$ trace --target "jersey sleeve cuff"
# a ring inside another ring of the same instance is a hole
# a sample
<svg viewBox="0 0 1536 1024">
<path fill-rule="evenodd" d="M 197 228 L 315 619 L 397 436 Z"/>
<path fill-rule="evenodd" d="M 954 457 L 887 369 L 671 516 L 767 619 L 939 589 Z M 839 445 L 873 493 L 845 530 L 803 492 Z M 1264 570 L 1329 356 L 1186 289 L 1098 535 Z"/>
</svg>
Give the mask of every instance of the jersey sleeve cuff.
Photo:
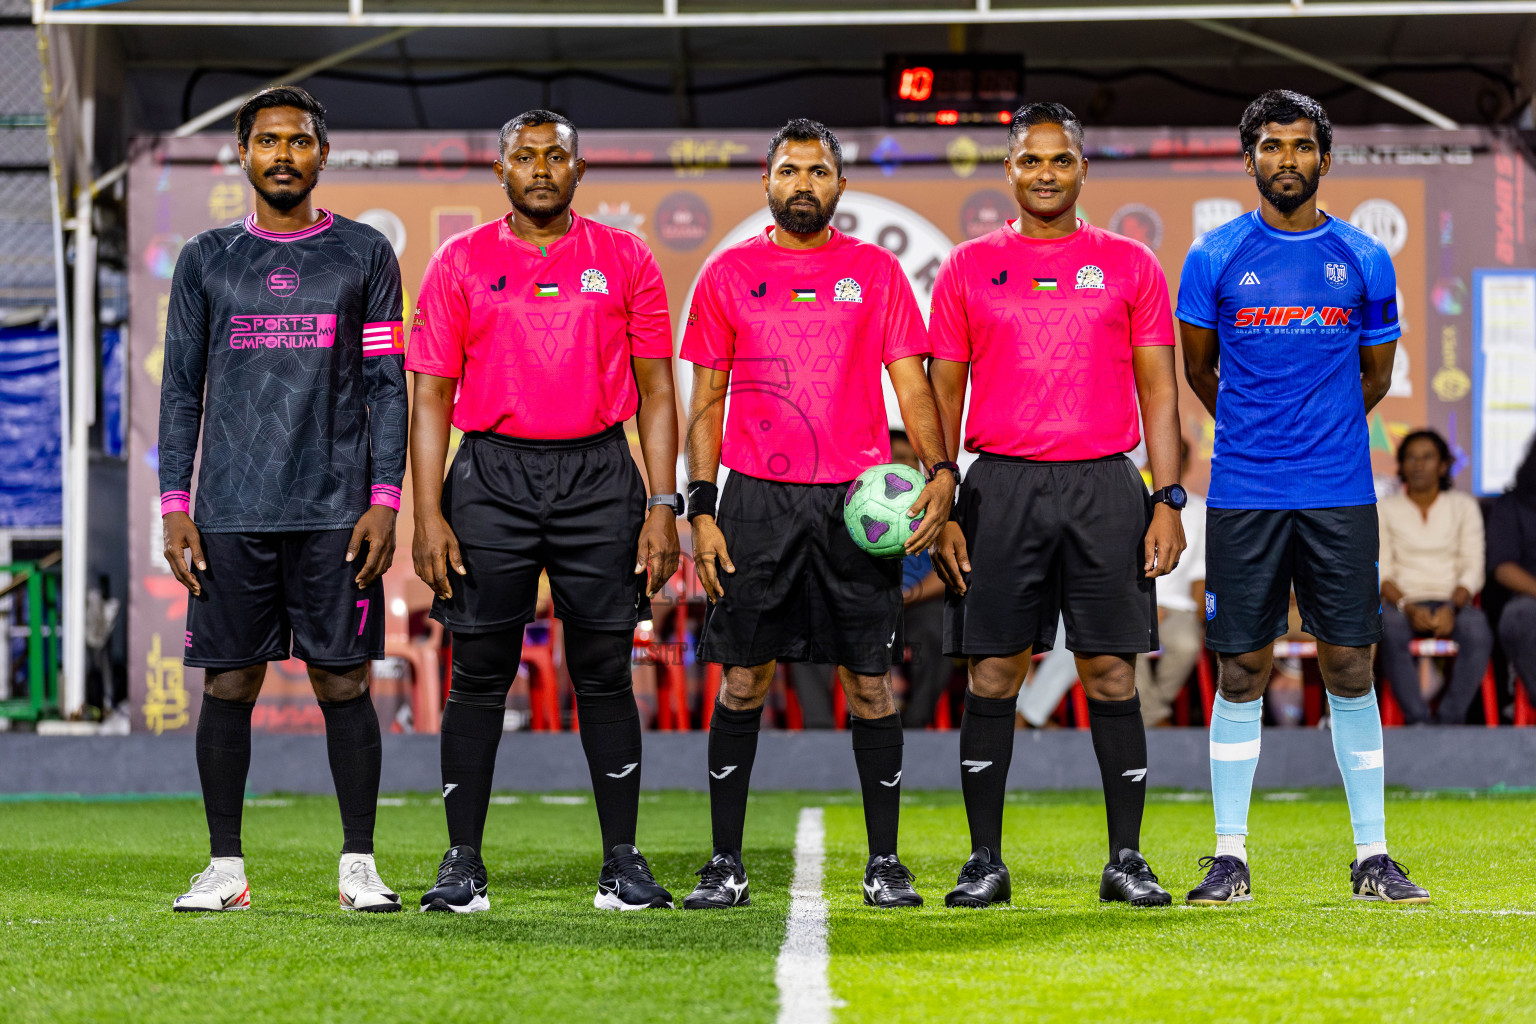
<svg viewBox="0 0 1536 1024">
<path fill-rule="evenodd" d="M 163 491 L 160 498 L 162 516 L 175 512 L 181 512 L 190 514 L 190 495 L 188 491 Z"/>
<path fill-rule="evenodd" d="M 887 353 L 884 359 L 886 367 L 902 359 L 914 356 L 929 358 L 934 354 L 930 345 L 926 344 L 899 347 Z"/>
<path fill-rule="evenodd" d="M 1384 332 L 1368 335 L 1362 331 L 1358 347 L 1371 347 L 1396 341 L 1401 338 L 1402 332 L 1400 328 L 1392 328 Z"/>
<path fill-rule="evenodd" d="M 391 355 L 401 355 L 405 352 L 403 326 L 403 320 L 364 323 L 362 335 L 362 348 L 364 357 Z"/>
<path fill-rule="evenodd" d="M 400 488 L 388 485 L 376 484 L 371 487 L 371 503 L 375 505 L 382 505 L 398 511 L 400 506 L 401 494 Z"/>
</svg>

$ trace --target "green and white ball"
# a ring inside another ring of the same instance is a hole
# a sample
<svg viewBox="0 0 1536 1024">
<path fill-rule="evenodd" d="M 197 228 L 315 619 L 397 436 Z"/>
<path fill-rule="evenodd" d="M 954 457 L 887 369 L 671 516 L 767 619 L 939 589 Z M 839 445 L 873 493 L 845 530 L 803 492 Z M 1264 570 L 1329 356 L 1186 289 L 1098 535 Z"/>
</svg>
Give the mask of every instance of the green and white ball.
<svg viewBox="0 0 1536 1024">
<path fill-rule="evenodd" d="M 879 557 L 894 558 L 904 557 L 906 540 L 920 528 L 924 515 L 911 518 L 905 515 L 926 484 L 921 472 L 905 465 L 888 464 L 871 467 L 850 483 L 844 499 L 844 520 L 851 537 L 862 550 Z"/>
</svg>

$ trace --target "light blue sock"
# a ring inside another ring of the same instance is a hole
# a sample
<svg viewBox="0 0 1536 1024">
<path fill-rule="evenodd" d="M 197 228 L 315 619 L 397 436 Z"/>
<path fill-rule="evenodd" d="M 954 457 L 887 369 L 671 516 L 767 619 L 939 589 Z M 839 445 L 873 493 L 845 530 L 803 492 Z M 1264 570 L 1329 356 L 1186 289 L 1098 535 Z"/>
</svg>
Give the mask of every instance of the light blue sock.
<svg viewBox="0 0 1536 1024">
<path fill-rule="evenodd" d="M 1215 830 L 1218 836 L 1245 836 L 1248 831 L 1248 815 L 1254 776 L 1259 757 L 1261 738 L 1262 698 L 1247 703 L 1232 703 L 1217 695 L 1214 701 L 1210 732 L 1210 757 L 1215 815 Z M 1234 849 L 1233 845 L 1223 844 L 1218 838 L 1218 853 Z"/>
<path fill-rule="evenodd" d="M 1349 808 L 1355 845 L 1365 847 L 1380 844 L 1380 852 L 1385 851 L 1384 773 L 1382 728 L 1376 696 L 1373 691 L 1361 697 L 1349 698 L 1327 695 L 1331 713 L 1333 747 L 1340 768 Z"/>
</svg>

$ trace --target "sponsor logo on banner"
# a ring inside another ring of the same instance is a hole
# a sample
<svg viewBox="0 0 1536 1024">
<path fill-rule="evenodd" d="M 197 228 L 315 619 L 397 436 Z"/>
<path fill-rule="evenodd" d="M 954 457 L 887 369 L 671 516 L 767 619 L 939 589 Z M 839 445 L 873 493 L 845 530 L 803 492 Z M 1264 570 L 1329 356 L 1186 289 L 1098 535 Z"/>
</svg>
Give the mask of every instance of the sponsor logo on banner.
<svg viewBox="0 0 1536 1024">
<path fill-rule="evenodd" d="M 1153 208 L 1139 203 L 1132 203 L 1123 206 L 1116 210 L 1109 221 L 1108 230 L 1141 242 L 1154 252 L 1159 249 L 1164 237 L 1164 226 L 1160 216 Z"/>
<path fill-rule="evenodd" d="M 589 214 L 591 219 L 610 227 L 626 231 L 643 239 L 647 236 L 640 228 L 645 219 L 643 214 L 633 211 L 629 202 L 625 201 L 617 204 L 600 202 L 596 212 Z"/>
<path fill-rule="evenodd" d="M 372 208 L 359 213 L 355 220 L 378 230 L 388 242 L 397 259 L 404 253 L 407 241 L 407 231 L 401 218 L 391 211 L 383 208 Z"/>
<path fill-rule="evenodd" d="M 665 197 L 658 205 L 654 217 L 654 230 L 660 241 L 669 248 L 680 251 L 691 251 L 704 242 L 709 234 L 712 222 L 708 206 L 700 197 L 690 192 L 675 192 Z"/>
<path fill-rule="evenodd" d="M 1243 214 L 1243 205 L 1238 200 L 1226 198 L 1207 198 L 1195 202 L 1192 207 L 1194 236 L 1198 237 L 1237 218 Z"/>
<path fill-rule="evenodd" d="M 144 265 L 155 278 L 166 280 L 173 278 L 177 258 L 186 241 L 181 235 L 172 233 L 160 233 L 152 237 L 143 252 Z"/>
<path fill-rule="evenodd" d="M 981 236 L 1004 226 L 1013 209 L 1012 199 L 998 190 L 986 189 L 974 193 L 963 202 L 960 214 L 960 224 L 962 233 L 967 240 Z"/>
<path fill-rule="evenodd" d="M 1375 238 L 1385 246 L 1390 256 L 1397 256 L 1407 240 L 1408 230 L 1407 218 L 1401 209 L 1389 200 L 1374 197 L 1359 204 L 1349 216 L 1349 223 Z"/>
</svg>

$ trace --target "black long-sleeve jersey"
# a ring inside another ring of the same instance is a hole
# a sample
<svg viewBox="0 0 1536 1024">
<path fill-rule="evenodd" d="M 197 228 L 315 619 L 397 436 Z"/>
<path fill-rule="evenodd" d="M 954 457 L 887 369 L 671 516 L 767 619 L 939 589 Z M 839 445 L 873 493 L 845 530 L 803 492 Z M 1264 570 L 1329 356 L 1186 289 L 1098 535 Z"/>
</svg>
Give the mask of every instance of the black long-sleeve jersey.
<svg viewBox="0 0 1536 1024">
<path fill-rule="evenodd" d="M 216 533 L 341 529 L 352 526 L 372 502 L 398 508 L 406 458 L 408 407 L 403 361 L 402 298 L 398 263 L 385 237 L 371 227 L 326 212 L 312 228 L 286 235 L 261 230 L 253 219 L 196 235 L 180 252 L 173 279 L 166 328 L 158 445 L 162 512 L 191 511 L 189 492 L 200 428 L 202 451 L 194 520 L 201 531 Z"/>
</svg>

